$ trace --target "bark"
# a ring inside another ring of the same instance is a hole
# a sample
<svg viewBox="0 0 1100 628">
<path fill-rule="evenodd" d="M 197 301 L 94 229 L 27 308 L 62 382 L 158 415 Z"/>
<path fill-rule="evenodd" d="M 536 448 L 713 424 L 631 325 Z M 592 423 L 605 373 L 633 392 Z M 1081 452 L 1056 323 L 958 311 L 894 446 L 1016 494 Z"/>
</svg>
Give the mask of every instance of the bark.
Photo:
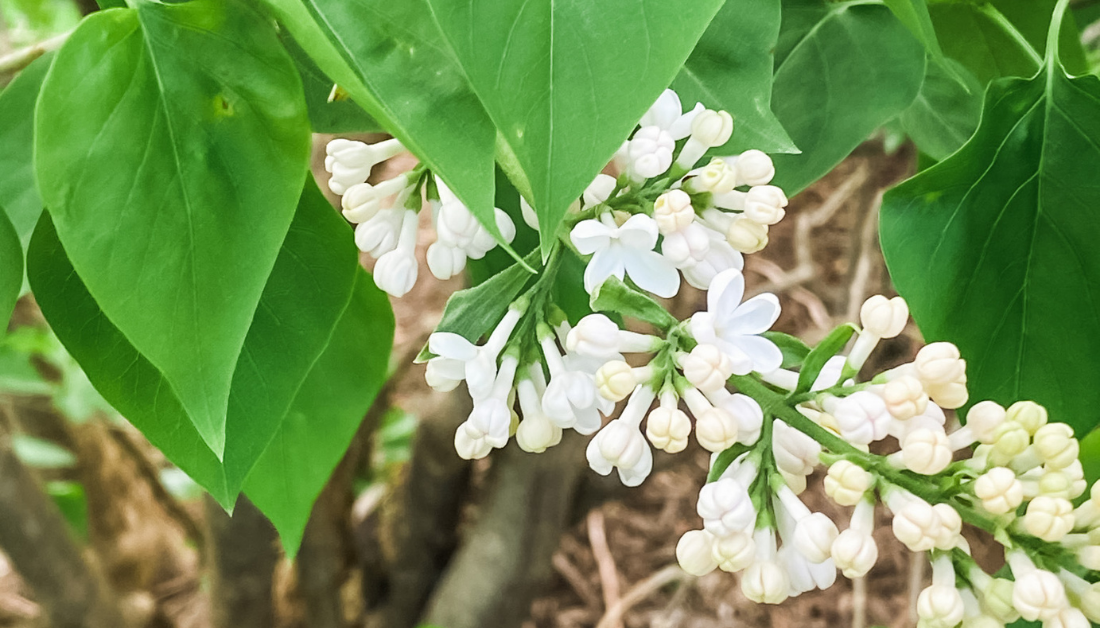
<svg viewBox="0 0 1100 628">
<path fill-rule="evenodd" d="M 372 613 L 370 624 L 390 628 L 408 628 L 415 626 L 457 543 L 458 521 L 469 483 L 470 463 L 458 457 L 454 450 L 454 431 L 471 411 L 471 400 L 463 391 L 426 394 L 417 410 L 420 416 L 413 452 L 402 483 L 378 515 L 365 521 L 360 532 L 360 554 L 364 562 L 364 584 L 373 587 L 364 593 L 368 601 L 381 601 Z"/>
<path fill-rule="evenodd" d="M 56 506 L 42 490 L 30 472 L 16 457 L 11 447 L 11 437 L 7 427 L 0 422 L 0 545 L 8 555 L 16 569 L 35 593 L 35 597 L 48 615 L 52 628 L 115 628 L 128 625 L 119 608 L 118 601 L 99 567 L 88 559 L 70 535 L 66 522 Z"/>
<path fill-rule="evenodd" d="M 542 454 L 534 455 L 523 452 L 514 443 L 494 454 L 490 480 L 479 510 L 478 518 L 466 535 L 439 585 L 432 595 L 424 619 L 425 623 L 456 628 L 479 628 L 485 626 L 500 628 L 518 627 L 529 615 L 531 602 L 553 578 L 551 559 L 570 517 L 583 470 L 583 455 L 586 439 L 570 431 L 563 438 L 562 443 Z"/>
<path fill-rule="evenodd" d="M 211 553 L 215 565 L 212 598 L 214 625 L 223 628 L 270 628 L 275 625 L 273 590 L 274 573 L 279 557 L 277 532 L 266 518 L 246 497 L 240 496 L 231 517 L 211 498 L 207 497 L 207 511 L 211 541 L 214 547 Z"/>
</svg>

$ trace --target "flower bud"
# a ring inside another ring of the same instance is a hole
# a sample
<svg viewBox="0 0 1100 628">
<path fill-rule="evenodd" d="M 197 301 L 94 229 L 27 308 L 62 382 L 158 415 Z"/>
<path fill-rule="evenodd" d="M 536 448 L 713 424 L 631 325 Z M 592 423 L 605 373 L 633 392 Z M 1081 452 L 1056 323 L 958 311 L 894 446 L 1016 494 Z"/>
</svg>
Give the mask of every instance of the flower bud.
<svg viewBox="0 0 1100 628">
<path fill-rule="evenodd" d="M 738 174 L 739 184 L 753 186 L 764 185 L 770 182 L 775 173 L 773 162 L 768 155 L 759 150 L 751 149 L 740 154 L 736 159 L 734 166 Z"/>
<path fill-rule="evenodd" d="M 637 486 L 647 477 L 652 467 L 652 453 L 638 428 L 618 418 L 608 424 L 590 441 L 585 453 L 591 469 L 602 475 L 608 475 L 614 466 L 618 468 L 620 477 L 626 486 Z"/>
<path fill-rule="evenodd" d="M 983 572 L 984 578 L 982 579 L 984 583 L 980 588 L 981 595 L 979 599 L 983 611 L 995 618 L 1003 624 L 1011 624 L 1021 617 L 1012 602 L 1014 582 L 1004 578 L 991 578 Z M 978 586 L 972 577 L 972 582 L 977 590 Z M 970 573 L 974 575 L 974 569 Z"/>
<path fill-rule="evenodd" d="M 738 572 L 752 564 L 755 560 L 756 546 L 751 534 L 744 532 L 738 532 L 728 536 L 716 539 L 712 547 L 713 559 L 717 561 L 718 568 L 730 573 Z"/>
<path fill-rule="evenodd" d="M 900 510 L 895 513 L 892 523 L 892 528 L 896 537 L 912 551 L 917 552 L 927 551 L 935 547 L 941 523 L 937 514 L 927 502 L 919 499 L 914 499 L 908 501 Z"/>
<path fill-rule="evenodd" d="M 1012 601 L 1013 605 L 1023 618 L 1029 621 L 1047 620 L 1052 619 L 1068 604 L 1064 587 L 1057 577 L 1051 572 L 1040 569 L 1034 569 L 1029 572 L 1021 575 L 1017 575 L 1013 589 Z"/>
<path fill-rule="evenodd" d="M 881 397 L 866 391 L 859 391 L 840 400 L 831 411 L 842 437 L 854 444 L 868 444 L 885 437 L 891 418 Z"/>
<path fill-rule="evenodd" d="M 737 251 L 746 254 L 754 253 L 763 249 L 768 244 L 768 226 L 751 220 L 745 217 L 739 217 L 731 222 L 726 234 L 728 243 Z"/>
<path fill-rule="evenodd" d="M 739 427 L 736 418 L 724 408 L 714 407 L 696 415 L 696 422 L 695 431 L 697 440 L 703 448 L 715 453 L 723 451 L 737 442 L 739 433 Z"/>
<path fill-rule="evenodd" d="M 676 555 L 678 563 L 683 570 L 693 576 L 701 577 L 713 571 L 718 564 L 713 555 L 712 547 L 715 540 L 712 535 L 704 530 L 692 530 L 685 533 L 678 541 L 676 549 Z"/>
<path fill-rule="evenodd" d="M 659 232 L 664 235 L 678 232 L 694 222 L 695 218 L 695 211 L 691 204 L 691 200 L 687 193 L 679 189 L 674 189 L 659 195 L 654 204 L 653 217 L 657 224 Z"/>
<path fill-rule="evenodd" d="M 438 392 L 449 392 L 455 389 L 465 377 L 464 370 L 464 365 L 461 361 L 442 357 L 436 357 L 428 360 L 426 365 L 425 376 L 426 383 L 434 390 Z"/>
<path fill-rule="evenodd" d="M 396 249 L 382 255 L 377 261 L 373 271 L 373 278 L 376 284 L 380 289 L 394 297 L 402 297 L 410 291 L 415 284 L 418 273 L 418 264 L 416 258 L 400 249 Z"/>
<path fill-rule="evenodd" d="M 961 359 L 958 349 L 954 344 L 947 342 L 937 342 L 924 346 L 918 353 L 914 362 L 919 379 L 926 385 L 947 384 L 961 381 L 965 381 L 965 361 Z"/>
<path fill-rule="evenodd" d="M 922 591 L 918 597 L 917 608 L 918 615 L 927 628 L 952 628 L 963 620 L 964 608 L 962 597 L 954 586 L 949 586 L 933 584 Z"/>
<path fill-rule="evenodd" d="M 736 188 L 738 175 L 736 170 L 720 158 L 715 158 L 708 165 L 701 169 L 691 181 L 692 190 L 714 194 L 725 194 Z"/>
<path fill-rule="evenodd" d="M 726 382 L 733 373 L 733 365 L 729 358 L 716 345 L 700 343 L 680 360 L 685 378 L 694 386 L 705 393 L 710 393 L 725 388 Z"/>
<path fill-rule="evenodd" d="M 665 235 L 661 245 L 661 254 L 678 269 L 691 268 L 705 260 L 710 250 L 711 239 L 707 229 L 698 224 L 690 223 L 682 229 Z"/>
<path fill-rule="evenodd" d="M 613 360 L 602 365 L 595 375 L 595 382 L 599 393 L 604 397 L 612 401 L 618 402 L 626 398 L 638 384 L 632 368 L 626 362 L 619 360 Z"/>
<path fill-rule="evenodd" d="M 945 469 L 950 463 L 952 459 L 952 452 L 947 435 L 940 430 L 921 428 L 909 433 L 904 439 L 902 443 L 901 455 L 904 465 L 913 472 L 925 475 L 933 475 Z"/>
<path fill-rule="evenodd" d="M 994 432 L 1004 421 L 1006 416 L 1005 409 L 995 402 L 986 400 L 979 402 L 970 409 L 966 416 L 966 424 L 971 430 L 977 440 L 984 444 L 991 444 L 995 441 Z"/>
<path fill-rule="evenodd" d="M 1065 423 L 1049 423 L 1039 428 L 1035 433 L 1033 443 L 1036 451 L 1048 467 L 1058 469 L 1068 467 L 1078 460 L 1079 450 L 1079 444 L 1073 435 L 1073 429 Z"/>
<path fill-rule="evenodd" d="M 746 570 L 741 580 L 741 588 L 744 595 L 749 599 L 757 603 L 778 604 L 786 600 L 789 596 L 790 583 L 786 571 L 777 563 L 771 560 L 756 561 Z"/>
<path fill-rule="evenodd" d="M 824 482 L 826 494 L 838 504 L 844 506 L 855 506 L 874 482 L 874 478 L 869 472 L 846 460 L 839 460 L 830 466 Z"/>
<path fill-rule="evenodd" d="M 832 545 L 830 553 L 836 564 L 846 578 L 856 578 L 865 576 L 874 565 L 878 557 L 878 550 L 877 545 L 871 535 L 850 528 L 840 533 Z"/>
<path fill-rule="evenodd" d="M 701 489 L 696 507 L 699 515 L 704 521 L 704 528 L 716 537 L 721 538 L 738 533 L 745 533 L 753 528 L 757 515 L 746 488 L 731 478 L 724 478 L 714 482 L 708 483 Z"/>
<path fill-rule="evenodd" d="M 1046 410 L 1043 406 L 1031 401 L 1020 401 L 1011 405 L 1006 412 L 1006 421 L 1011 421 L 1019 424 L 1031 435 L 1036 434 L 1039 429 L 1048 422 L 1048 415 Z"/>
<path fill-rule="evenodd" d="M 968 399 L 968 391 L 964 382 L 952 382 L 945 384 L 927 384 L 927 390 L 930 398 L 938 405 L 942 408 L 951 409 L 956 409 L 965 405 Z"/>
<path fill-rule="evenodd" d="M 976 479 L 973 485 L 976 497 L 981 500 L 983 508 L 995 515 L 1000 515 L 1015 511 L 1023 501 L 1023 487 L 1013 471 L 1005 467 L 994 467 Z"/>
<path fill-rule="evenodd" d="M 465 423 L 456 430 L 454 443 L 456 451 L 461 458 L 468 460 L 481 459 L 488 455 L 493 447 L 483 438 L 475 438 L 471 437 L 469 432 L 464 428 Z"/>
<path fill-rule="evenodd" d="M 643 179 L 655 177 L 667 171 L 672 163 L 672 152 L 675 147 L 675 142 L 669 133 L 656 126 L 646 126 L 638 130 L 630 141 L 628 146 L 629 168 L 636 177 Z"/>
<path fill-rule="evenodd" d="M 951 506 L 945 503 L 938 503 L 933 506 L 933 509 L 936 513 L 940 521 L 940 526 L 937 533 L 936 548 L 943 550 L 949 550 L 953 548 L 958 544 L 961 537 L 962 521 L 961 517 L 957 511 Z"/>
<path fill-rule="evenodd" d="M 1030 437 L 1025 428 L 1015 421 L 1006 421 L 996 428 L 993 433 L 993 440 L 990 458 L 993 463 L 999 465 L 1007 464 L 1026 450 L 1030 443 Z"/>
<path fill-rule="evenodd" d="M 1073 506 L 1067 499 L 1040 495 L 1032 500 L 1028 506 L 1023 521 L 1025 529 L 1032 535 L 1052 543 L 1060 541 L 1072 530 L 1074 523 Z"/>
<path fill-rule="evenodd" d="M 381 200 L 371 183 L 359 183 L 347 188 L 341 199 L 342 214 L 349 221 L 357 224 L 365 222 L 375 216 L 381 208 Z"/>
<path fill-rule="evenodd" d="M 602 173 L 597 175 L 593 181 L 586 187 L 582 195 L 583 207 L 588 208 L 606 202 L 616 187 L 616 181 L 614 177 Z"/>
<path fill-rule="evenodd" d="M 1078 595 L 1080 608 L 1089 620 L 1100 623 L 1100 583 L 1091 583 L 1083 590 Z"/>
<path fill-rule="evenodd" d="M 794 536 L 794 546 L 808 561 L 814 564 L 823 563 L 831 557 L 831 548 L 839 534 L 836 524 L 824 514 L 819 512 L 815 512 L 797 521 Z"/>
<path fill-rule="evenodd" d="M 744 217 L 754 222 L 765 225 L 773 225 L 779 222 L 785 215 L 784 208 L 788 205 L 788 200 L 781 189 L 775 186 L 766 185 L 751 187 L 745 198 Z"/>
<path fill-rule="evenodd" d="M 453 247 L 438 241 L 431 244 L 428 248 L 426 256 L 430 272 L 439 280 L 446 280 L 461 272 L 465 268 L 467 257 L 466 252 L 457 247 Z"/>
<path fill-rule="evenodd" d="M 900 296 L 889 299 L 882 295 L 874 295 L 866 300 L 863 304 L 860 311 L 860 320 L 865 332 L 872 334 L 879 338 L 894 338 L 902 332 L 908 320 L 909 312 L 906 302 Z"/>
<path fill-rule="evenodd" d="M 894 418 L 901 420 L 907 420 L 922 413 L 926 410 L 929 398 L 919 380 L 910 376 L 902 376 L 887 383 L 884 387 L 882 395 L 888 411 Z"/>
<path fill-rule="evenodd" d="M 733 127 L 733 121 L 731 115 L 725 111 L 715 111 L 707 109 L 696 115 L 692 123 L 691 137 L 708 147 L 716 147 L 724 145 L 732 135 Z"/>
<path fill-rule="evenodd" d="M 646 435 L 653 446 L 669 453 L 678 453 L 686 448 L 691 431 L 691 423 L 686 413 L 674 406 L 668 407 L 662 405 L 651 412 L 647 418 Z"/>
<path fill-rule="evenodd" d="M 606 359 L 619 358 L 618 325 L 605 315 L 596 313 L 585 316 L 569 332 L 567 336 L 566 347 L 569 352 L 574 352 L 582 355 Z"/>
<path fill-rule="evenodd" d="M 1051 619 L 1044 621 L 1043 628 L 1090 628 L 1091 624 L 1082 611 L 1076 608 L 1071 607 L 1067 607 L 1062 609 Z"/>
</svg>

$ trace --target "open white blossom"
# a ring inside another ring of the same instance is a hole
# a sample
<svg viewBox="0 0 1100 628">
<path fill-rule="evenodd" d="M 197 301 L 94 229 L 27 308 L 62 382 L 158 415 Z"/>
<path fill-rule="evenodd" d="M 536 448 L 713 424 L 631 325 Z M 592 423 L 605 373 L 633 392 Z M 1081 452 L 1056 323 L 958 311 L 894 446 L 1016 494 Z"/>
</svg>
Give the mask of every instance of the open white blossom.
<svg viewBox="0 0 1100 628">
<path fill-rule="evenodd" d="M 581 221 L 573 229 L 569 237 L 580 253 L 592 256 L 584 275 L 585 290 L 591 293 L 612 275 L 621 280 L 627 275 L 639 287 L 661 297 L 672 297 L 679 291 L 680 277 L 673 265 L 662 255 L 654 251 L 658 237 L 658 229 L 654 219 L 642 214 L 634 215 L 619 226 L 608 213 L 599 220 L 593 219 Z"/>
</svg>

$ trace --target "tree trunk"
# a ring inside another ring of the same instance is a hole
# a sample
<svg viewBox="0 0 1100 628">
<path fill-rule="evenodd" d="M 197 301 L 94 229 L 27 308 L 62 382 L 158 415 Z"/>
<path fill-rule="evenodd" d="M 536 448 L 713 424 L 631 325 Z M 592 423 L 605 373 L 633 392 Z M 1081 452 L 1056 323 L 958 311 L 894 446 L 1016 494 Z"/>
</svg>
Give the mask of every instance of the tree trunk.
<svg viewBox="0 0 1100 628">
<path fill-rule="evenodd" d="M 210 530 L 210 538 L 215 548 L 211 552 L 215 565 L 212 598 L 214 625 L 223 628 L 270 628 L 275 625 L 273 589 L 274 574 L 279 558 L 277 533 L 265 516 L 243 494 L 238 500 L 231 517 L 212 498 L 207 497 L 207 514 Z"/>
<path fill-rule="evenodd" d="M 67 524 L 57 507 L 42 490 L 33 476 L 14 454 L 7 426 L 0 420 L 0 544 L 47 614 L 52 628 L 116 628 L 126 625 L 115 596 L 98 566 L 88 559 L 70 535 Z"/>
<path fill-rule="evenodd" d="M 494 455 L 490 481 L 479 509 L 478 518 L 464 538 L 461 547 L 452 560 L 442 581 L 433 593 L 424 619 L 426 623 L 454 628 L 517 627 L 528 617 L 532 601 L 553 576 L 551 559 L 570 516 L 584 466 L 583 453 L 587 439 L 569 430 L 558 446 L 536 455 L 523 452 L 514 442 Z"/>
</svg>

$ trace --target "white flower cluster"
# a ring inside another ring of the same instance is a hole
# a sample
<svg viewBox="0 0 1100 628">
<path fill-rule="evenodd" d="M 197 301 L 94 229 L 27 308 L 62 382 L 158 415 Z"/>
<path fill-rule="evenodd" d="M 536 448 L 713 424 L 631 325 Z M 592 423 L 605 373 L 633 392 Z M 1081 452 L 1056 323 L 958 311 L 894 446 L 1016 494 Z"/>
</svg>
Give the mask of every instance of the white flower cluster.
<svg viewBox="0 0 1100 628">
<path fill-rule="evenodd" d="M 671 297 L 679 291 L 680 273 L 695 288 L 707 289 L 715 276 L 727 269 L 743 267 L 742 253 L 759 252 L 768 242 L 768 227 L 782 220 L 788 200 L 780 188 L 768 185 L 775 173 L 770 157 L 752 149 L 734 157 L 716 157 L 699 169 L 694 165 L 709 150 L 724 145 L 731 137 L 734 122 L 728 112 L 708 110 L 701 104 L 684 113 L 677 93 L 667 89 L 642 119 L 632 137 L 618 150 L 614 161 L 623 174 L 618 181 L 607 175 L 599 175 L 586 191 L 579 210 L 585 218 L 574 226 L 569 237 L 579 253 L 592 256 L 585 273 L 585 287 L 590 293 L 609 277 L 629 278 L 639 287 L 658 296 Z M 687 139 L 677 154 L 676 141 Z"/>
<path fill-rule="evenodd" d="M 325 169 L 330 173 L 329 188 L 341 197 L 342 213 L 347 220 L 355 224 L 355 241 L 359 249 L 377 259 L 373 274 L 376 284 L 392 296 L 402 297 L 412 289 L 418 277 L 418 264 L 414 254 L 418 236 L 418 212 L 421 206 L 420 188 L 423 183 L 422 170 L 415 169 L 374 185 L 365 182 L 374 166 L 405 151 L 398 139 L 390 139 L 374 144 L 335 138 L 326 147 Z M 462 272 L 468 258 L 478 259 L 497 246 L 497 241 L 437 176 L 434 180 L 439 198 L 429 197 L 436 240 L 428 247 L 427 260 L 430 272 L 441 281 Z M 515 225 L 505 211 L 495 209 L 496 224 L 505 241 L 510 243 L 515 235 Z"/>
</svg>

